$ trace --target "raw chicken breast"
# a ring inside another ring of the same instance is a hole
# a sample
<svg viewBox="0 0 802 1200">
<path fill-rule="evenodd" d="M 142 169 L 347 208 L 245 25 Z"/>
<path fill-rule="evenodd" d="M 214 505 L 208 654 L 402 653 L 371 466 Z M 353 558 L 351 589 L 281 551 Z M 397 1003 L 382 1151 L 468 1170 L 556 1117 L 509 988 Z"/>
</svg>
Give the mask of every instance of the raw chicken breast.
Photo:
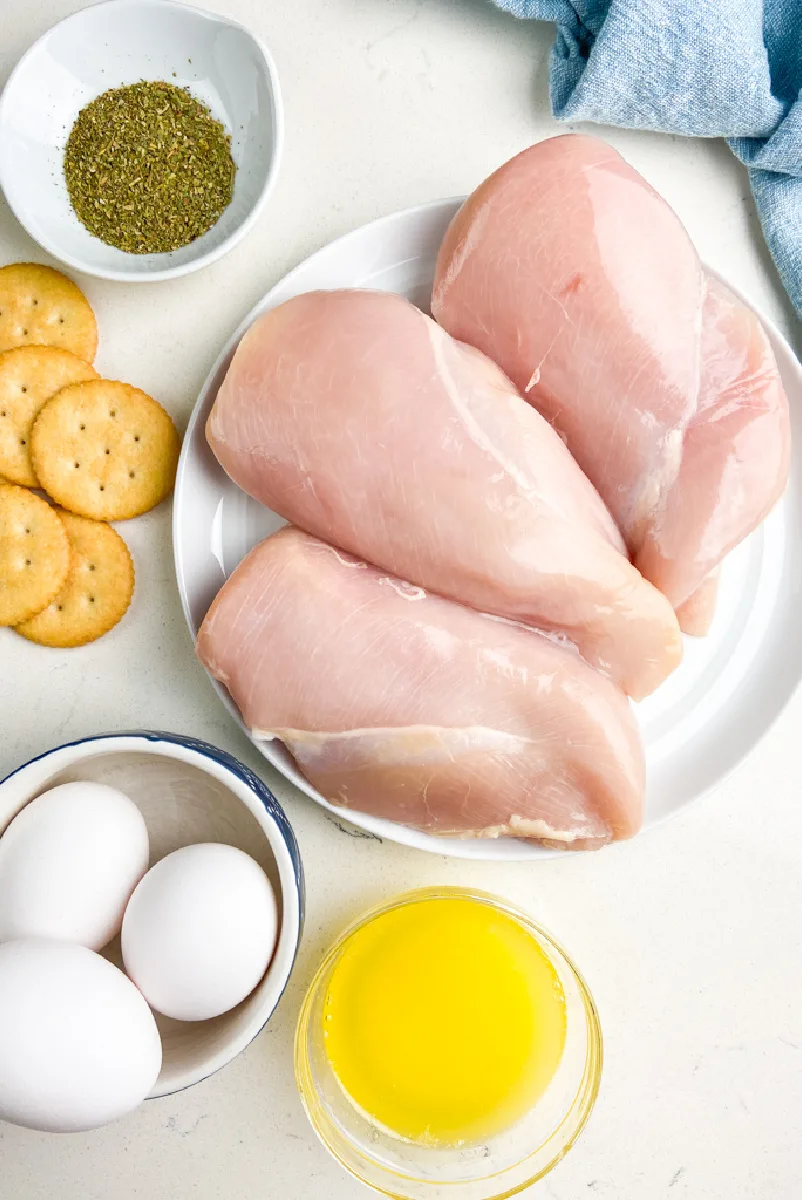
<svg viewBox="0 0 802 1200">
<path fill-rule="evenodd" d="M 643 542 L 635 559 L 639 569 L 677 605 L 690 604 L 701 579 L 714 580 L 700 585 L 715 594 L 715 571 L 722 558 L 766 517 L 785 487 L 790 463 L 790 434 L 788 404 L 765 332 L 753 313 L 719 282 L 708 277 L 704 291 L 699 384 L 696 411 L 685 433 L 681 462 L 674 482 L 665 492 L 648 537 Z"/>
<path fill-rule="evenodd" d="M 618 687 L 587 665 L 575 651 L 541 635 L 424 592 L 290 527 L 268 538 L 244 560 L 219 592 L 198 634 L 197 654 L 207 669 L 229 689 L 249 729 L 259 738 L 282 740 L 306 777 L 330 802 L 443 835 L 491 837 L 508 834 L 574 848 L 589 848 L 636 833 L 641 823 L 644 769 L 642 748 L 630 706 Z"/>
<path fill-rule="evenodd" d="M 681 653 L 679 630 L 669 603 L 631 566 L 611 516 L 552 428 L 520 397 L 500 370 L 476 350 L 456 343 L 429 318 L 399 296 L 360 290 L 303 294 L 261 317 L 242 339 L 207 422 L 207 438 L 220 463 L 240 487 L 296 525 L 409 581 L 477 608 L 563 635 L 576 644 L 590 663 L 608 673 L 636 698 L 649 694 L 674 667 Z"/>
<path fill-rule="evenodd" d="M 691 636 L 704 636 L 709 632 L 715 613 L 718 595 L 719 572 L 717 571 L 707 576 L 703 582 L 677 610 L 677 617 L 682 631 Z"/>
<path fill-rule="evenodd" d="M 450 225 L 439 254 L 432 303 L 434 316 L 452 335 L 489 353 L 559 433 L 618 521 L 636 565 L 682 612 L 683 624 L 699 633 L 709 622 L 716 598 L 712 581 L 698 600 L 683 608 L 725 555 L 760 523 L 784 489 L 790 457 L 787 403 L 768 342 L 756 317 L 724 287 L 706 276 L 687 234 L 672 210 L 610 146 L 595 138 L 571 135 L 540 142 L 504 165 L 473 193 Z"/>
</svg>

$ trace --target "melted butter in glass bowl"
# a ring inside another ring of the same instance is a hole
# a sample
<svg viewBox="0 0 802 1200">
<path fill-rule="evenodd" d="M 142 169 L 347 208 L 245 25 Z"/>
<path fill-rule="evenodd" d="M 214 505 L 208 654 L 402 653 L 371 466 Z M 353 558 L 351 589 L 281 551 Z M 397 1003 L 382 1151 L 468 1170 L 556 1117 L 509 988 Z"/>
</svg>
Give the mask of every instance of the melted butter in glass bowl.
<svg viewBox="0 0 802 1200">
<path fill-rule="evenodd" d="M 323 960 L 303 1004 L 296 1037 L 296 1074 L 305 1109 L 324 1146 L 358 1179 L 386 1195 L 403 1200 L 425 1200 L 444 1195 L 457 1184 L 461 1200 L 500 1200 L 525 1188 L 549 1171 L 574 1143 L 595 1102 L 601 1072 L 602 1042 L 598 1016 L 586 984 L 566 954 L 548 934 L 503 900 L 480 892 L 444 887 L 412 892 L 374 910 L 345 932 Z"/>
</svg>

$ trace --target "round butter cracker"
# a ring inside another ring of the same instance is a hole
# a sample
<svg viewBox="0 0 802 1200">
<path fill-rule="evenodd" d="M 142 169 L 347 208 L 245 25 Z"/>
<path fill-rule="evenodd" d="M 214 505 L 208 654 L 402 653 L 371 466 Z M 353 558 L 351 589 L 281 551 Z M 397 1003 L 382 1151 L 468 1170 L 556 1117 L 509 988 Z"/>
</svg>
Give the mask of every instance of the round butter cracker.
<svg viewBox="0 0 802 1200">
<path fill-rule="evenodd" d="M 84 645 L 102 636 L 117 624 L 128 609 L 134 588 L 134 569 L 130 554 L 121 536 L 107 524 L 63 512 L 60 516 L 69 539 L 72 552 L 71 566 L 63 587 L 48 606 L 32 618 L 17 626 L 17 632 L 29 640 L 45 646 L 66 648 Z"/>
<path fill-rule="evenodd" d="M 74 282 L 55 269 L 32 263 L 17 263 L 0 268 L 0 351 L 23 345 L 46 345 L 68 350 L 90 364 L 94 359 L 97 347 L 97 328 L 94 313 L 84 294 Z"/>
<path fill-rule="evenodd" d="M 35 419 L 42 406 L 60 389 L 70 384 L 98 378 L 94 368 L 67 350 L 39 345 L 18 347 L 0 353 L 0 475 L 14 483 L 29 487 L 40 486 L 30 459 L 30 433 Z"/>
<path fill-rule="evenodd" d="M 59 516 L 45 500 L 24 488 L 15 485 L 0 483 L 0 626 L 16 625 L 44 609 L 59 591 L 67 578 L 71 555 L 67 532 Z"/>
<path fill-rule="evenodd" d="M 31 459 L 42 488 L 61 506 L 77 514 L 99 520 L 115 521 L 134 517 L 154 507 L 169 495 L 174 483 L 180 445 L 179 435 L 169 415 L 154 399 L 134 387 L 120 382 L 99 379 L 64 387 L 41 409 L 31 432 Z"/>
</svg>

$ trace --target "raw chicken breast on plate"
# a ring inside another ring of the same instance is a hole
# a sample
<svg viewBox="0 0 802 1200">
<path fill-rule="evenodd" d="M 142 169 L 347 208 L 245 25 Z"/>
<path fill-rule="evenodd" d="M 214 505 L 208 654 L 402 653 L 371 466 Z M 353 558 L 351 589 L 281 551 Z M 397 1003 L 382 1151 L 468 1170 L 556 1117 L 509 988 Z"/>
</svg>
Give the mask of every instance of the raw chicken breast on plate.
<svg viewBox="0 0 802 1200">
<path fill-rule="evenodd" d="M 715 608 L 715 572 L 724 557 L 764 519 L 786 486 L 790 453 L 788 405 L 770 347 L 757 317 L 724 286 L 706 275 L 686 231 L 668 205 L 609 145 L 595 138 L 570 134 L 538 143 L 503 165 L 470 196 L 449 226 L 438 257 L 431 312 L 448 332 L 491 356 L 560 435 L 615 517 L 636 565 L 670 600 L 687 632 L 705 633 Z"/>
<path fill-rule="evenodd" d="M 346 290 L 305 293 L 260 317 L 241 340 L 205 427 L 208 441 L 221 466 L 242 489 L 297 526 L 401 578 L 484 611 L 556 634 L 574 643 L 589 663 L 607 673 L 636 699 L 651 693 L 676 666 L 682 653 L 679 629 L 669 602 L 630 564 L 614 520 L 555 432 L 519 395 L 500 369 L 473 348 L 459 344 L 403 297 L 386 293 Z"/>
<path fill-rule="evenodd" d="M 268 538 L 247 556 L 223 586 L 198 632 L 197 653 L 204 666 L 227 687 L 255 739 L 279 739 L 290 751 L 305 776 L 329 802 L 443 835 L 486 838 L 509 835 L 572 849 L 594 848 L 634 834 L 641 825 L 644 783 L 643 751 L 631 708 L 622 692 L 571 649 L 545 636 L 428 594 L 289 526 Z"/>
</svg>

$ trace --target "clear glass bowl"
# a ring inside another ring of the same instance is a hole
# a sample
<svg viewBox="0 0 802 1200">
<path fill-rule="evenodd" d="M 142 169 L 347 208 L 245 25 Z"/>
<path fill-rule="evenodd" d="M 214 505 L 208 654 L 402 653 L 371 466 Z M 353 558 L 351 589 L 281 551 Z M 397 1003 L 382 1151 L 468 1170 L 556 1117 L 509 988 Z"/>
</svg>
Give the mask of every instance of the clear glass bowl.
<svg viewBox="0 0 802 1200">
<path fill-rule="evenodd" d="M 586 983 L 566 953 L 546 931 L 505 900 L 483 892 L 453 887 L 416 889 L 372 910 L 345 931 L 324 958 L 310 986 L 301 1009 L 295 1040 L 295 1071 L 300 1094 L 309 1119 L 324 1145 L 353 1176 L 382 1194 L 401 1200 L 437 1200 L 448 1197 L 461 1200 L 499 1200 L 516 1194 L 545 1175 L 570 1149 L 586 1122 L 596 1100 L 602 1069 L 602 1037 L 598 1014 Z M 373 1123 L 347 1096 L 328 1061 L 323 1038 L 323 1007 L 331 976 L 352 936 L 388 911 L 425 900 L 458 897 L 472 899 L 513 917 L 535 938 L 555 969 L 564 990 L 566 1005 L 566 1041 L 562 1060 L 548 1089 L 528 1113 L 511 1128 L 478 1144 L 453 1148 L 429 1147 L 401 1139 Z"/>
</svg>

